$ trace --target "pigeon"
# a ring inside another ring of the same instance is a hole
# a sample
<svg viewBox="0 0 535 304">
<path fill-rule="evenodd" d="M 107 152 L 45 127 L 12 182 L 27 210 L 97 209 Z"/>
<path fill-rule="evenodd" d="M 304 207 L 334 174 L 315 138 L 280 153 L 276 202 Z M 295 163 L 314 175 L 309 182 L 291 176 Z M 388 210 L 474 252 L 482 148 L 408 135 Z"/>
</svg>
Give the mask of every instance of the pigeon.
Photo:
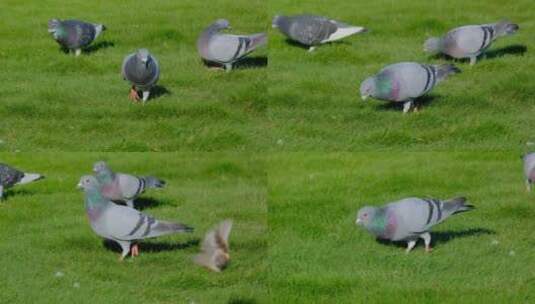
<svg viewBox="0 0 535 304">
<path fill-rule="evenodd" d="M 366 100 L 370 96 L 382 100 L 394 102 L 404 102 L 403 113 L 409 112 L 413 106 L 413 100 L 427 93 L 436 85 L 445 79 L 448 75 L 460 72 L 461 71 L 452 64 L 436 65 L 430 65 L 413 62 L 403 62 L 387 66 L 374 76 L 368 78 L 362 82 L 360 89 L 362 100 Z"/>
<path fill-rule="evenodd" d="M 413 249 L 419 237 L 425 241 L 425 250 L 430 253 L 431 249 L 431 236 L 429 232 L 432 227 L 440 223 L 450 216 L 460 212 L 472 210 L 474 206 L 466 204 L 466 198 L 460 197 L 444 201 L 436 199 L 422 199 L 413 197 L 390 203 L 382 207 L 376 207 L 366 206 L 360 209 L 357 215 L 356 224 L 362 226 L 378 238 L 393 241 L 407 241 L 408 245 L 406 251 L 408 253 Z"/>
<path fill-rule="evenodd" d="M 34 173 L 26 173 L 18 170 L 8 165 L 0 163 L 0 201 L 3 197 L 3 193 L 4 189 L 14 186 L 14 185 L 25 184 L 44 178 L 44 176 Z"/>
<path fill-rule="evenodd" d="M 222 33 L 223 30 L 231 28 L 228 20 L 222 19 L 218 19 L 203 31 L 197 41 L 197 47 L 199 54 L 205 61 L 218 63 L 224 65 L 226 71 L 232 70 L 233 63 L 239 60 L 259 47 L 265 45 L 267 42 L 267 33 L 259 33 L 248 35 L 235 35 Z"/>
<path fill-rule="evenodd" d="M 82 176 L 78 185 L 85 193 L 85 206 L 86 210 L 92 230 L 98 235 L 102 237 L 116 242 L 121 246 L 122 250 L 120 257 L 121 262 L 130 251 L 133 258 L 139 254 L 139 249 L 137 244 L 131 246 L 132 242 L 137 240 L 156 237 L 164 235 L 186 232 L 192 232 L 193 228 L 183 224 L 159 220 L 129 207 L 116 204 L 105 198 L 101 193 L 101 187 L 97 180 L 94 176 Z"/>
<path fill-rule="evenodd" d="M 368 31 L 364 27 L 348 25 L 348 24 L 322 16 L 308 15 L 296 15 L 294 16 L 275 16 L 272 21 L 272 27 L 277 28 L 285 35 L 289 38 L 309 47 L 309 52 L 313 51 L 317 45 L 342 39 L 351 35 Z"/>
<path fill-rule="evenodd" d="M 102 187 L 101 192 L 104 197 L 113 201 L 120 201 L 125 202 L 128 207 L 134 208 L 134 200 L 142 194 L 147 188 L 162 188 L 165 186 L 166 182 L 151 176 L 141 177 L 120 173 L 114 173 L 104 161 L 99 161 L 94 164 L 93 169 L 95 176 Z"/>
<path fill-rule="evenodd" d="M 70 51 L 75 51 L 75 56 L 79 56 L 81 54 L 81 50 L 91 44 L 106 28 L 103 24 L 97 24 L 89 23 L 77 20 L 68 20 L 62 21 L 59 19 L 51 19 L 48 23 L 48 31 L 59 44 Z"/>
<path fill-rule="evenodd" d="M 526 180 L 526 187 L 528 192 L 532 191 L 531 190 L 532 185 L 535 181 L 535 153 L 529 153 L 523 156 L 524 166 L 524 172 Z"/>
<path fill-rule="evenodd" d="M 140 49 L 135 53 L 130 54 L 125 57 L 122 66 L 122 74 L 124 79 L 129 81 L 132 85 L 130 92 L 129 98 L 135 101 L 139 101 L 140 98 L 137 92 L 137 88 L 142 91 L 142 95 L 143 105 L 148 99 L 150 94 L 150 90 L 158 81 L 160 73 L 160 68 L 158 62 L 154 56 L 150 54 L 147 49 Z"/>
<path fill-rule="evenodd" d="M 194 257 L 194 261 L 198 264 L 216 272 L 220 272 L 225 268 L 230 260 L 228 239 L 232 226 L 232 220 L 225 220 L 212 230 L 207 233 L 202 244 L 201 253 Z"/>
<path fill-rule="evenodd" d="M 456 28 L 448 32 L 445 36 L 438 38 L 435 37 L 427 39 L 424 44 L 424 51 L 433 55 L 441 53 L 446 54 L 454 58 L 470 58 L 470 65 L 475 65 L 478 56 L 484 52 L 491 45 L 493 41 L 502 36 L 512 35 L 518 31 L 519 26 L 508 21 L 501 21 L 493 24 L 475 25 L 469 25 Z"/>
</svg>

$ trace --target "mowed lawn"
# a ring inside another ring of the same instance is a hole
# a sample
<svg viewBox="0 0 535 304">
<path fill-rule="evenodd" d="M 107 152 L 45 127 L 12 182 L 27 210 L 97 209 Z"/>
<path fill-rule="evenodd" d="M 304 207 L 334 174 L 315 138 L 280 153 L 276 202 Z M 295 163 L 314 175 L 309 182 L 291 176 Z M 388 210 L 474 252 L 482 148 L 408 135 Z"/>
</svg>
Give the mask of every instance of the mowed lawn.
<svg viewBox="0 0 535 304">
<path fill-rule="evenodd" d="M 430 1 L 426 0 L 332 1 L 306 1 L 272 0 L 269 6 L 269 15 L 306 13 L 323 15 L 349 23 L 369 28 L 370 32 L 348 38 L 340 42 L 322 46 L 310 53 L 305 49 L 287 42 L 285 37 L 275 29 L 270 30 L 268 120 L 273 144 L 280 150 L 290 151 L 393 150 L 408 148 L 412 150 L 431 149 L 449 150 L 453 149 L 490 150 L 507 149 L 534 139 L 535 115 L 535 36 L 534 4 L 532 0 L 508 1 Z M 389 64 L 405 61 L 415 61 L 425 63 L 443 63 L 454 62 L 443 58 L 432 58 L 423 52 L 423 43 L 428 37 L 442 35 L 452 28 L 464 25 L 496 22 L 506 17 L 521 26 L 516 35 L 497 40 L 488 51 L 488 60 L 481 59 L 473 68 L 465 61 L 455 63 L 463 71 L 437 86 L 422 102 L 420 113 L 403 116 L 400 107 L 393 107 L 377 100 L 361 101 L 359 90 L 361 82 Z"/>
<path fill-rule="evenodd" d="M 274 303 L 533 303 L 535 299 L 535 275 L 533 271 L 535 260 L 533 232 L 535 228 L 535 195 L 525 191 L 520 156 L 515 153 L 352 153 L 329 154 L 300 153 L 275 155 L 269 162 L 269 226 L 270 232 L 269 263 L 270 271 L 269 284 Z M 405 243 L 400 247 L 387 243 L 379 243 L 363 229 L 355 225 L 356 211 L 364 205 L 380 205 L 411 196 L 446 198 L 465 195 L 477 210 L 452 216 L 432 230 L 434 251 L 429 254 L 425 252 L 421 240 L 410 254 L 405 254 Z"/>
<path fill-rule="evenodd" d="M 188 150 L 217 151 L 227 150 L 238 151 L 254 149 L 265 138 L 258 121 L 264 119 L 266 107 L 267 46 L 260 49 L 231 73 L 206 69 L 197 53 L 196 44 L 198 36 L 204 28 L 219 18 L 227 18 L 233 28 L 231 33 L 244 34 L 266 31 L 269 25 L 266 6 L 263 1 L 219 1 L 212 3 L 197 1 L 79 1 L 38 0 L 28 1 L 6 0 L 0 2 L 0 61 L 2 65 L 0 76 L 0 149 L 10 151 L 60 150 L 65 151 L 166 151 Z M 128 99 L 129 85 L 121 77 L 121 65 L 124 57 L 140 48 L 148 48 L 161 64 L 161 75 L 158 87 L 148 105 L 134 104 Z M 47 23 L 50 18 L 76 19 L 105 24 L 108 28 L 79 59 L 63 53 L 47 31 Z"/>
<path fill-rule="evenodd" d="M 0 268 L 2 272 L 1 296 L 4 303 L 267 303 L 267 226 L 266 177 L 262 162 L 246 155 L 214 154 L 154 153 L 144 154 L 128 153 L 122 154 L 46 153 L 42 154 L 1 154 L 2 161 L 20 168 L 46 174 L 46 180 L 8 190 L 6 201 L 0 202 Z M 119 262 L 119 254 L 92 232 L 85 214 L 83 193 L 75 188 L 81 175 L 90 173 L 93 161 L 104 159 L 119 172 L 157 176 L 167 181 L 167 188 L 148 191 L 142 195 L 141 206 L 144 212 L 160 219 L 176 220 L 193 226 L 196 230 L 191 234 L 180 234 L 142 241 L 140 245 L 140 257 Z M 232 264 L 222 273 L 209 272 L 193 263 L 191 258 L 199 251 L 199 242 L 206 231 L 228 217 L 235 222 L 230 238 Z"/>
</svg>

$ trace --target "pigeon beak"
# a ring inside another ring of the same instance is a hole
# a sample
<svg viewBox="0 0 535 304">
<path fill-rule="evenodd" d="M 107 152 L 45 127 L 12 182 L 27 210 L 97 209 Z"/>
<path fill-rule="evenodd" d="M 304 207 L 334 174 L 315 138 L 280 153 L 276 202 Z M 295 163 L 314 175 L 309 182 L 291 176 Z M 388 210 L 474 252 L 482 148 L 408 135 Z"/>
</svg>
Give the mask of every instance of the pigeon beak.
<svg viewBox="0 0 535 304">
<path fill-rule="evenodd" d="M 50 33 L 52 33 L 56 32 L 56 29 L 48 29 L 49 34 Z"/>
<path fill-rule="evenodd" d="M 367 100 L 369 96 L 365 95 L 362 95 L 361 97 L 362 101 L 366 101 L 366 98 Z"/>
<path fill-rule="evenodd" d="M 356 224 L 360 224 L 362 222 L 360 218 L 357 218 L 356 223 Z"/>
<path fill-rule="evenodd" d="M 76 188 L 81 189 L 82 189 L 82 187 L 81 183 L 78 183 L 76 187 Z"/>
</svg>

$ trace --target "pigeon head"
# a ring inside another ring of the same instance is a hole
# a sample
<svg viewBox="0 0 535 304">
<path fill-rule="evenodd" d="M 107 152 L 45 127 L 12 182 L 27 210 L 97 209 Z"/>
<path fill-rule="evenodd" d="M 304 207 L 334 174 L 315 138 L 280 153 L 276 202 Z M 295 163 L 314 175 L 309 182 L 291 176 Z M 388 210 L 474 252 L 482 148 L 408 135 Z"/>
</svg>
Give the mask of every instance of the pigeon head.
<svg viewBox="0 0 535 304">
<path fill-rule="evenodd" d="M 106 162 L 102 161 L 97 161 L 99 162 L 95 162 L 93 166 L 93 172 L 97 173 L 105 171 L 109 171 L 109 167 L 107 166 Z"/>
<path fill-rule="evenodd" d="M 230 22 L 228 20 L 224 19 L 217 19 L 214 24 L 216 28 L 221 30 L 224 29 L 229 29 L 230 27 Z"/>
<path fill-rule="evenodd" d="M 358 211 L 356 220 L 355 224 L 360 225 L 366 227 L 371 223 L 377 211 L 377 208 L 369 206 L 365 206 Z"/>
<path fill-rule="evenodd" d="M 67 34 L 61 25 L 61 21 L 58 19 L 50 19 L 48 23 L 48 32 L 52 34 L 54 39 L 57 40 L 64 39 Z"/>
<path fill-rule="evenodd" d="M 136 54 L 137 59 L 141 61 L 142 63 L 146 64 L 148 63 L 150 58 L 150 54 L 148 50 L 143 48 L 144 49 L 139 49 Z"/>
<path fill-rule="evenodd" d="M 360 87 L 360 89 L 361 97 L 363 101 L 367 99 L 369 97 L 374 95 L 376 86 L 375 85 L 375 81 L 374 77 L 370 77 L 365 80 L 362 83 Z"/>
<path fill-rule="evenodd" d="M 61 24 L 60 20 L 53 18 L 55 19 L 50 19 L 48 22 L 48 31 L 49 33 L 53 33 L 57 31 Z"/>
<path fill-rule="evenodd" d="M 85 191 L 97 188 L 99 184 L 98 183 L 97 179 L 93 176 L 87 175 L 86 176 L 82 176 L 77 186 L 79 188 Z"/>
<path fill-rule="evenodd" d="M 496 24 L 496 29 L 497 35 L 504 36 L 511 35 L 515 33 L 519 30 L 519 26 L 507 20 L 502 20 Z"/>
</svg>

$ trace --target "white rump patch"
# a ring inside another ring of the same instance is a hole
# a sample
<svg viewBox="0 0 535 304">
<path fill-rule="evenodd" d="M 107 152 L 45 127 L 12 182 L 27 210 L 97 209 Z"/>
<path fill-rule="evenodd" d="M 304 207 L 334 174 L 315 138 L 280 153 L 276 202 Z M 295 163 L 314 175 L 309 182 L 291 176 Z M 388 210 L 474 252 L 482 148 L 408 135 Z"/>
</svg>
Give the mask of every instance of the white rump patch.
<svg viewBox="0 0 535 304">
<path fill-rule="evenodd" d="M 32 182 L 37 180 L 41 178 L 42 176 L 39 174 L 29 173 L 25 173 L 24 176 L 17 184 L 24 184 Z"/>
<path fill-rule="evenodd" d="M 348 27 L 340 28 L 326 39 L 321 42 L 323 43 L 330 42 L 338 40 L 354 34 L 356 34 L 365 31 L 365 27 L 358 27 L 354 26 L 356 27 Z"/>
</svg>

